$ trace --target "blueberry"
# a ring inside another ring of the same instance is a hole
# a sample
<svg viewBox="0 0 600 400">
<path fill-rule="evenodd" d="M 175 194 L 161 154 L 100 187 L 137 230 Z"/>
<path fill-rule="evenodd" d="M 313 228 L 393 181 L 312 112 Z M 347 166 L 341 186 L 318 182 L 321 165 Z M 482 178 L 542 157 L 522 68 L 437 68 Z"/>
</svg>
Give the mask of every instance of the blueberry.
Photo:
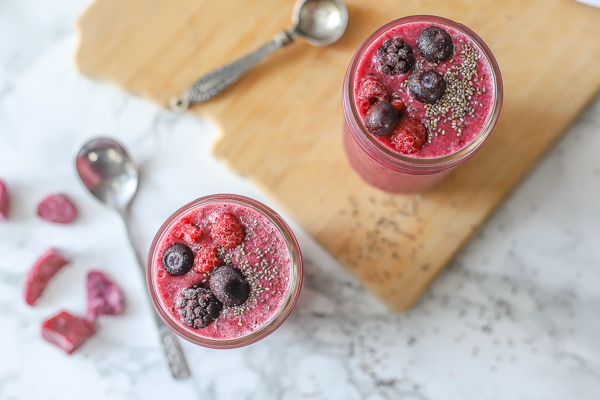
<svg viewBox="0 0 600 400">
<path fill-rule="evenodd" d="M 419 52 L 424 59 L 430 62 L 438 62 L 446 59 L 451 56 L 454 47 L 450 36 L 444 29 L 434 26 L 429 26 L 420 32 L 416 42 L 416 45 Z"/>
<path fill-rule="evenodd" d="M 433 70 L 427 71 L 416 71 L 409 77 L 408 84 L 408 90 L 414 99 L 422 103 L 432 104 L 442 97 L 446 89 L 446 82 L 440 74 Z"/>
<path fill-rule="evenodd" d="M 369 109 L 365 117 L 365 126 L 368 131 L 375 136 L 385 136 L 392 133 L 399 119 L 399 114 L 397 110 L 390 102 L 384 101 L 380 101 L 373 104 Z"/>
<path fill-rule="evenodd" d="M 179 276 L 186 274 L 192 267 L 194 263 L 194 253 L 189 247 L 182 243 L 174 243 L 165 250 L 162 257 L 162 266 L 170 275 Z"/>
<path fill-rule="evenodd" d="M 217 299 L 227 306 L 237 306 L 242 304 L 248 299 L 250 292 L 250 286 L 239 269 L 227 264 L 219 267 L 212 272 L 209 281 L 211 289 Z"/>
</svg>

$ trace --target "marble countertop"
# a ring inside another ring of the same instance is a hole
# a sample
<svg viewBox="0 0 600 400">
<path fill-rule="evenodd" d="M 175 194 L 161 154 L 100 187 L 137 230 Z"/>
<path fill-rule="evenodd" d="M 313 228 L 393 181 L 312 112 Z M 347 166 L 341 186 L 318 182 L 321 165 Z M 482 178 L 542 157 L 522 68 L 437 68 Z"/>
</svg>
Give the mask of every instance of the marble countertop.
<svg viewBox="0 0 600 400">
<path fill-rule="evenodd" d="M 13 203 L 10 221 L 0 224 L 0 399 L 191 399 L 340 399 L 499 400 L 600 399 L 600 317 L 600 98 L 595 100 L 412 308 L 401 316 L 390 313 L 288 217 L 304 252 L 306 277 L 300 300 L 288 321 L 269 338 L 245 348 L 226 351 L 212 350 L 182 343 L 194 374 L 192 380 L 173 382 L 163 361 L 144 284 L 118 216 L 91 198 L 80 185 L 74 169 L 74 152 L 85 140 L 102 135 L 121 139 L 143 170 L 140 192 L 134 206 L 134 218 L 141 234 L 140 247 L 147 249 L 156 229 L 176 208 L 197 197 L 217 192 L 233 192 L 250 196 L 278 209 L 263 193 L 212 158 L 209 149 L 218 134 L 213 126 L 192 116 L 178 116 L 106 84 L 91 81 L 77 74 L 72 61 L 76 40 L 73 22 L 90 0 L 4 0 L 0 6 L 0 174 L 11 190 Z M 40 322 L 64 308 L 78 314 L 85 314 L 85 275 L 91 267 L 106 271 L 126 292 L 127 308 L 124 316 L 100 319 L 98 333 L 71 357 L 40 339 Z M 50 246 L 66 253 L 73 263 L 59 273 L 35 307 L 26 306 L 22 298 L 23 279 L 32 262 Z M 71 227 L 44 223 L 35 215 L 36 203 L 49 192 L 66 192 L 79 206 L 80 217 Z"/>
</svg>

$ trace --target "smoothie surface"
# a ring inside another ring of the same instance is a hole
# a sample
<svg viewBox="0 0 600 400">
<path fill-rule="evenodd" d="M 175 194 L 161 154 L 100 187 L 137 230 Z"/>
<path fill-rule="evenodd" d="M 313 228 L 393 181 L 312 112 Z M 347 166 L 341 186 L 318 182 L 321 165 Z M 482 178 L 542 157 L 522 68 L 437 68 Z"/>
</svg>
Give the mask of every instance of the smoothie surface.
<svg viewBox="0 0 600 400">
<path fill-rule="evenodd" d="M 213 339 L 232 339 L 245 336 L 265 326 L 279 310 L 288 294 L 291 276 L 291 264 L 289 251 L 281 232 L 269 219 L 250 207 L 234 203 L 213 203 L 199 206 L 179 216 L 165 232 L 157 248 L 153 272 L 159 300 L 163 307 L 180 326 L 196 335 Z M 201 248 L 206 246 L 217 247 L 210 235 L 211 225 L 215 216 L 225 213 L 232 214 L 244 227 L 245 237 L 242 244 L 232 249 L 219 248 L 218 257 L 221 263 L 232 265 L 241 270 L 250 285 L 250 296 L 244 304 L 234 307 L 224 306 L 217 320 L 203 328 L 196 329 L 186 326 L 179 310 L 183 289 L 199 283 L 209 287 L 208 273 L 196 273 L 193 269 L 183 276 L 171 276 L 163 269 L 161 260 L 164 250 L 174 243 L 181 242 L 189 246 L 196 255 Z M 190 244 L 177 237 L 183 223 L 191 223 L 203 231 L 197 243 Z"/>
<path fill-rule="evenodd" d="M 354 82 L 355 104 L 362 122 L 368 110 L 360 107 L 356 101 L 358 88 L 365 79 L 373 78 L 383 83 L 387 89 L 391 99 L 400 99 L 405 105 L 407 114 L 421 122 L 427 129 L 428 137 L 422 148 L 414 154 L 405 154 L 398 152 L 391 142 L 390 136 L 375 137 L 382 145 L 397 153 L 414 158 L 437 158 L 456 152 L 472 141 L 481 131 L 492 111 L 495 97 L 493 75 L 488 62 L 479 46 L 465 34 L 453 28 L 443 24 L 427 22 L 409 22 L 392 28 L 385 32 L 371 43 L 360 60 L 356 73 Z M 405 74 L 389 75 L 384 73 L 378 60 L 377 51 L 385 41 L 398 36 L 412 47 L 416 62 L 412 70 Z M 417 69 L 434 70 L 443 76 L 447 83 L 446 93 L 435 104 L 423 104 L 413 99 L 406 87 L 409 76 Z M 447 59 L 434 64 L 422 58 L 416 46 L 417 37 L 422 30 L 430 26 L 436 26 L 442 28 L 451 36 L 454 47 L 452 55 Z"/>
</svg>

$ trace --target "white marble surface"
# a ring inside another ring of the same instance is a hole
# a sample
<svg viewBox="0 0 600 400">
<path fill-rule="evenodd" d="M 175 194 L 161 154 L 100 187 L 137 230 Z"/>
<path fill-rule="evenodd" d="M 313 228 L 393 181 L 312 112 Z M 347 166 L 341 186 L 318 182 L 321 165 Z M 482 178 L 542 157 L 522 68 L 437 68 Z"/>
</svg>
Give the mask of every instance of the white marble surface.
<svg viewBox="0 0 600 400">
<path fill-rule="evenodd" d="M 73 21 L 90 0 L 5 0 L 0 3 L 0 174 L 14 195 L 11 220 L 0 224 L 0 399 L 344 399 L 497 400 L 600 399 L 600 209 L 600 99 L 595 101 L 438 279 L 412 310 L 403 315 L 392 315 L 293 222 L 306 259 L 306 279 L 300 301 L 289 320 L 269 338 L 246 348 L 227 351 L 210 350 L 183 343 L 194 377 L 181 383 L 171 380 L 159 349 L 142 278 L 117 215 L 94 201 L 80 186 L 73 167 L 74 149 L 86 139 L 100 135 L 117 136 L 129 149 L 145 172 L 134 212 L 145 250 L 162 220 L 183 203 L 209 193 L 234 192 L 254 197 L 272 206 L 272 202 L 252 185 L 229 172 L 210 156 L 209 149 L 216 136 L 215 128 L 191 116 L 176 116 L 109 86 L 79 76 L 72 63 L 75 41 Z M 127 292 L 127 311 L 123 317 L 101 319 L 98 334 L 70 357 L 40 339 L 40 321 L 64 308 L 83 315 L 85 308 L 84 277 L 92 266 L 107 271 Z M 36 306 L 28 308 L 22 300 L 23 279 L 32 262 L 51 245 L 66 252 L 73 263 L 58 274 Z M 47 193 L 61 190 L 75 198 L 82 215 L 73 226 L 55 226 L 37 219 L 36 204 Z"/>
</svg>

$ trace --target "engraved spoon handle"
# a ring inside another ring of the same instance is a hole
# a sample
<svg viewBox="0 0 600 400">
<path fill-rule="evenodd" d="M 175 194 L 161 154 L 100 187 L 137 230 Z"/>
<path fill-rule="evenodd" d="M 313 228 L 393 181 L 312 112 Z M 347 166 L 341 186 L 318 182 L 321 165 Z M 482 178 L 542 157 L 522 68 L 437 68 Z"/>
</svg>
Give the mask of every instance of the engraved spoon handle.
<svg viewBox="0 0 600 400">
<path fill-rule="evenodd" d="M 167 360 L 170 371 L 173 377 L 178 380 L 185 379 L 190 377 L 190 372 L 186 360 L 175 333 L 169 328 L 165 324 L 152 307 L 153 318 L 157 327 L 164 354 Z M 126 229 L 129 241 L 133 249 L 140 268 L 144 277 L 146 273 L 144 258 L 136 245 L 134 238 L 134 233 L 131 226 L 129 207 L 122 210 L 118 210 L 123 219 Z"/>
<path fill-rule="evenodd" d="M 223 91 L 236 82 L 257 63 L 276 50 L 293 42 L 297 36 L 293 30 L 286 30 L 280 32 L 268 43 L 248 54 L 230 63 L 216 69 L 199 78 L 182 96 L 171 100 L 171 108 L 175 111 L 184 111 L 188 109 L 190 105 L 206 101 L 212 98 Z"/>
</svg>

